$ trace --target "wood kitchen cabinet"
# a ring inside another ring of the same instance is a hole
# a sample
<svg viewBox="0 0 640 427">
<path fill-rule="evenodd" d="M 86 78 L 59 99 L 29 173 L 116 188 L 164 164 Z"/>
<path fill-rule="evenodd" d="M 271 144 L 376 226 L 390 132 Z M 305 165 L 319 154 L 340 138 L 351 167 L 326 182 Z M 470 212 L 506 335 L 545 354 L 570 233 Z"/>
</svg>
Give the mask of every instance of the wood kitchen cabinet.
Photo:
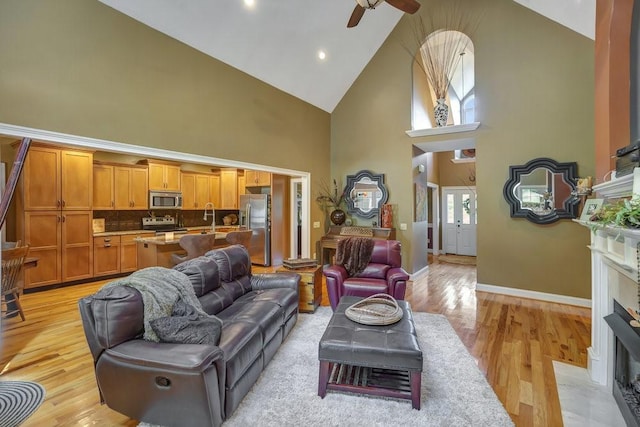
<svg viewBox="0 0 640 427">
<path fill-rule="evenodd" d="M 88 210 L 92 208 L 93 178 L 93 154 L 89 152 L 62 149 L 48 146 L 33 145 L 30 149 L 26 158 L 22 175 L 21 196 L 24 210 Z"/>
<path fill-rule="evenodd" d="M 144 210 L 148 209 L 148 175 L 146 167 L 100 164 L 94 164 L 93 169 L 93 210 Z"/>
<path fill-rule="evenodd" d="M 120 236 L 110 236 L 106 237 L 93 237 L 94 253 L 94 277 L 108 275 L 118 274 L 120 271 L 121 256 L 120 251 Z"/>
<path fill-rule="evenodd" d="M 93 209 L 98 210 L 113 210 L 115 193 L 114 188 L 114 167 L 110 165 L 94 164 L 93 167 Z"/>
<path fill-rule="evenodd" d="M 209 186 L 210 196 L 211 200 L 215 208 L 219 208 L 221 206 L 220 187 L 220 176 L 214 174 L 209 177 L 209 182 L 210 188 Z"/>
<path fill-rule="evenodd" d="M 64 282 L 86 279 L 93 276 L 92 211 L 56 211 L 27 211 L 18 223 L 18 227 L 23 230 L 23 241 L 30 246 L 30 256 L 38 258 L 37 268 L 25 269 L 25 288 L 31 288 Z"/>
<path fill-rule="evenodd" d="M 245 182 L 246 182 L 244 174 L 240 175 L 239 173 L 237 180 L 237 186 L 238 190 L 237 199 L 237 206 L 239 209 L 240 205 L 240 197 L 246 193 L 246 191 Z"/>
<path fill-rule="evenodd" d="M 238 196 L 237 181 L 238 173 L 236 169 L 222 169 L 220 172 L 220 205 L 219 209 L 238 209 Z"/>
<path fill-rule="evenodd" d="M 148 168 L 131 166 L 116 166 L 114 169 L 114 206 L 116 210 L 146 210 L 149 206 L 148 181 Z"/>
<path fill-rule="evenodd" d="M 137 242 L 134 240 L 139 237 L 154 237 L 156 233 L 144 233 L 140 234 L 126 234 L 120 236 L 120 245 L 119 249 L 120 255 L 120 272 L 124 273 L 136 271 L 138 269 L 137 258 Z"/>
<path fill-rule="evenodd" d="M 168 191 L 180 191 L 181 187 L 180 186 L 181 170 L 179 165 L 168 164 L 164 163 L 159 163 L 148 161 L 148 183 L 149 190 Z"/>
<path fill-rule="evenodd" d="M 245 171 L 246 184 L 245 182 L 246 187 L 265 186 L 271 186 L 271 173 L 262 171 L 246 170 Z"/>
<path fill-rule="evenodd" d="M 212 200 L 210 188 L 210 175 L 206 174 L 189 173 L 183 172 L 181 174 L 181 190 L 183 198 L 183 204 L 182 209 L 190 210 L 199 209 L 204 209 L 206 203 L 211 202 L 216 203 Z"/>
</svg>

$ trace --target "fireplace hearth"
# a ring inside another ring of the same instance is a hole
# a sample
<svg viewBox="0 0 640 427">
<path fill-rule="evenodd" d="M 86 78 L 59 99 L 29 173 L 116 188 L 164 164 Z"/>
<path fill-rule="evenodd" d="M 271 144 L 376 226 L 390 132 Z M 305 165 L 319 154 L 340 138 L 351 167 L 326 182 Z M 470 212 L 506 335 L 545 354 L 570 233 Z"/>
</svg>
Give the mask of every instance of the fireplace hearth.
<svg viewBox="0 0 640 427">
<path fill-rule="evenodd" d="M 628 426 L 640 426 L 640 328 L 635 328 L 630 325 L 633 318 L 618 301 L 614 300 L 614 311 L 604 319 L 615 335 L 614 356 L 614 368 L 613 395 Z"/>
</svg>

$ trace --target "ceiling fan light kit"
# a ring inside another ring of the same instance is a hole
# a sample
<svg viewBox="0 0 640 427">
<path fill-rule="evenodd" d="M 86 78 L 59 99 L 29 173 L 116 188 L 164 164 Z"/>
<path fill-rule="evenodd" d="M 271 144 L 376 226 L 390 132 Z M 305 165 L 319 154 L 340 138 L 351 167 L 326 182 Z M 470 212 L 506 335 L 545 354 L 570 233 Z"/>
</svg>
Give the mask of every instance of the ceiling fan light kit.
<svg viewBox="0 0 640 427">
<path fill-rule="evenodd" d="M 394 7 L 406 13 L 413 14 L 420 8 L 420 4 L 415 0 L 356 0 L 357 3 L 348 22 L 347 27 L 350 28 L 355 27 L 361 19 L 366 9 L 374 9 L 376 6 L 385 1 Z"/>
</svg>

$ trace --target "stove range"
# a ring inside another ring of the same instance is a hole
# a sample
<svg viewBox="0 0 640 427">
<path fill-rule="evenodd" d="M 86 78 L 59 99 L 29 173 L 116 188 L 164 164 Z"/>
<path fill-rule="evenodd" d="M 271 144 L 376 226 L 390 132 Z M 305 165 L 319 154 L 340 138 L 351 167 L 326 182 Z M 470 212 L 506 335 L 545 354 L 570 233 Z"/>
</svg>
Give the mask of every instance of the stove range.
<svg viewBox="0 0 640 427">
<path fill-rule="evenodd" d="M 170 216 L 166 216 L 162 217 L 146 217 L 142 218 L 142 229 L 145 230 L 156 231 L 156 233 L 171 232 L 185 232 L 188 230 L 186 228 L 177 226 L 175 218 Z"/>
</svg>

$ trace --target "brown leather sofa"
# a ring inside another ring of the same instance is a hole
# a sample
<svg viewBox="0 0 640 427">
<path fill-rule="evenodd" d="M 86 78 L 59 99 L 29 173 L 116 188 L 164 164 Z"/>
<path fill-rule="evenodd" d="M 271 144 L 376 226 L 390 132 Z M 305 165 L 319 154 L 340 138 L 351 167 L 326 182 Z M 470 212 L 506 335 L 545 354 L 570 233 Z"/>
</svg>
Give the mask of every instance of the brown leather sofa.
<svg viewBox="0 0 640 427">
<path fill-rule="evenodd" d="M 374 239 L 374 244 L 369 264 L 359 275 L 351 277 L 343 265 L 331 265 L 322 271 L 326 278 L 326 284 L 331 307 L 335 311 L 341 297 L 347 295 L 365 297 L 380 293 L 387 293 L 396 299 L 403 300 L 405 295 L 406 285 L 409 275 L 402 267 L 401 248 L 401 242 L 394 240 Z"/>
<path fill-rule="evenodd" d="M 217 315 L 222 321 L 219 345 L 162 343 L 143 340 L 143 306 L 141 292 L 128 286 L 116 286 L 104 289 L 78 301 L 85 333 L 95 364 L 95 373 L 102 401 L 112 409 L 139 421 L 166 426 L 218 426 L 232 414 L 296 323 L 298 315 L 298 284 L 301 276 L 294 274 L 251 274 L 251 263 L 247 250 L 240 245 L 209 251 L 205 256 L 192 259 L 173 268 L 188 276 L 205 313 Z"/>
</svg>

